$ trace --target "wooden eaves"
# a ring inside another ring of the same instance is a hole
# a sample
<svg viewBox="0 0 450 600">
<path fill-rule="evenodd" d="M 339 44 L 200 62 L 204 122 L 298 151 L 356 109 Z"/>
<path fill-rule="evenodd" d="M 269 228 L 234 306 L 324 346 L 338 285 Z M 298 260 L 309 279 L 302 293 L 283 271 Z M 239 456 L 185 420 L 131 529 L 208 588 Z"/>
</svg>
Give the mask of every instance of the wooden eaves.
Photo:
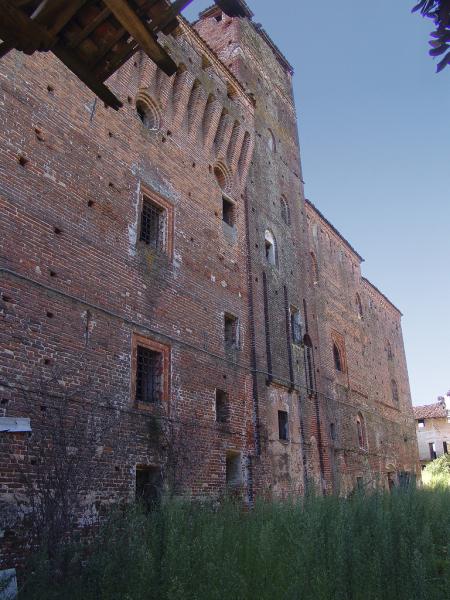
<svg viewBox="0 0 450 600">
<path fill-rule="evenodd" d="M 169 0 L 0 0 L 0 58 L 14 48 L 30 55 L 37 51 L 51 51 L 107 105 L 117 110 L 123 104 L 103 83 L 140 48 L 169 76 L 175 73 L 177 65 L 158 42 L 157 33 L 170 34 L 178 25 L 177 15 L 193 0 L 177 0 L 171 4 Z M 232 16 L 241 16 L 242 9 L 240 0 L 227 0 L 227 12 Z"/>
</svg>

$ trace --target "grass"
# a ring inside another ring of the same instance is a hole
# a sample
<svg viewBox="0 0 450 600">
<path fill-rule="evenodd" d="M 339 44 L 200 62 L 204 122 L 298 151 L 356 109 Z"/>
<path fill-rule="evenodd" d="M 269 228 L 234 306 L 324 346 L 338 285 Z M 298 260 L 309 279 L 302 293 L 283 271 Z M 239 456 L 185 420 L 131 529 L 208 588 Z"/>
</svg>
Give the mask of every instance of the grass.
<svg viewBox="0 0 450 600">
<path fill-rule="evenodd" d="M 87 550 L 79 545 L 67 548 L 67 554 L 50 563 L 42 554 L 36 556 L 19 600 L 182 600 L 232 600 L 236 599 L 281 600 L 443 600 L 449 599 L 450 581 L 450 489 L 419 490 L 412 489 L 391 494 L 356 495 L 349 499 L 312 497 L 296 502 L 259 502 L 251 512 L 230 501 L 218 506 L 176 500 L 164 501 L 159 509 L 148 515 L 136 507 L 112 515 Z"/>
</svg>

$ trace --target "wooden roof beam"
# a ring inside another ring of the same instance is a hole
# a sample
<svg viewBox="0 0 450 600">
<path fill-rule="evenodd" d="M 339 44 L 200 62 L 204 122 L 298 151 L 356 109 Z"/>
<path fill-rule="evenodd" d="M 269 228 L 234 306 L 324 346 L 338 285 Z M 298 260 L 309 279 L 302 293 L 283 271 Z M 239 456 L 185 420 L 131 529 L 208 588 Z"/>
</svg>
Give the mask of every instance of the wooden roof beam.
<svg viewBox="0 0 450 600">
<path fill-rule="evenodd" d="M 145 23 L 138 17 L 136 13 L 130 6 L 126 0 L 103 0 L 104 4 L 110 9 L 112 13 L 119 22 L 130 34 L 153 61 L 169 76 L 176 72 L 177 66 L 164 49 L 158 44 L 153 35 L 148 29 Z"/>
</svg>

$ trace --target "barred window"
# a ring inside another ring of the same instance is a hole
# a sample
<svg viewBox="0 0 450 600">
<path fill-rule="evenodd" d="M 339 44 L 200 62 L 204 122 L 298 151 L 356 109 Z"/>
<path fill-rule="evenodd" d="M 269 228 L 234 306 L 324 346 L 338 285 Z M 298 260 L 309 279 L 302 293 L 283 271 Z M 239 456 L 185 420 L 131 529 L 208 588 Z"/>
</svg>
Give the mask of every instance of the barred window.
<svg viewBox="0 0 450 600">
<path fill-rule="evenodd" d="M 163 381 L 163 358 L 162 353 L 150 349 L 143 346 L 137 346 L 136 367 L 136 401 L 144 403 L 158 403 L 162 401 Z"/>
<path fill-rule="evenodd" d="M 148 198 L 144 196 L 142 206 L 141 221 L 140 236 L 140 240 L 144 242 L 156 250 L 161 252 L 165 250 L 166 242 L 166 210 L 162 207 L 153 202 Z"/>
<path fill-rule="evenodd" d="M 292 340 L 295 345 L 300 345 L 302 341 L 302 325 L 300 312 L 298 308 L 291 306 L 290 308 L 291 326 L 291 330 Z"/>
</svg>

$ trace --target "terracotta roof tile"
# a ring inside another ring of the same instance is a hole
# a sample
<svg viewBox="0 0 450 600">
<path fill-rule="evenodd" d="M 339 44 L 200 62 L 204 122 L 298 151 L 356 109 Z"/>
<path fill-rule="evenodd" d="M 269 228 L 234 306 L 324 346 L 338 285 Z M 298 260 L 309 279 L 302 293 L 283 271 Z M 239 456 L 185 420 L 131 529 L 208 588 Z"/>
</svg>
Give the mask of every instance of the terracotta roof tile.
<svg viewBox="0 0 450 600">
<path fill-rule="evenodd" d="M 447 413 L 445 404 L 441 402 L 438 402 L 433 404 L 428 405 L 416 406 L 413 407 L 414 415 L 415 419 L 438 418 L 447 418 Z"/>
</svg>

